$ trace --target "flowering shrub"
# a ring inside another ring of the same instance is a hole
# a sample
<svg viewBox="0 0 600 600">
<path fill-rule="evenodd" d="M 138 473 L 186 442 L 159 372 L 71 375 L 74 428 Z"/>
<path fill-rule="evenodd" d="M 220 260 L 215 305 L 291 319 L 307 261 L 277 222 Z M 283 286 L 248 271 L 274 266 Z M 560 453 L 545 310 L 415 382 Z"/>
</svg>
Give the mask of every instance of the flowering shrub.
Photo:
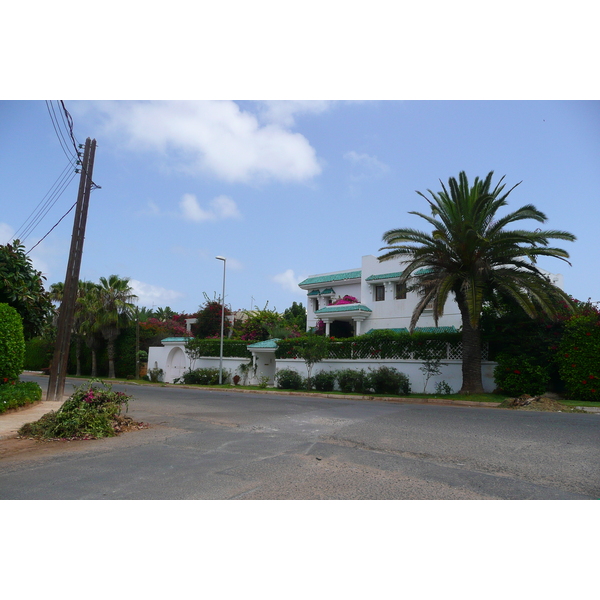
<svg viewBox="0 0 600 600">
<path fill-rule="evenodd" d="M 550 378 L 548 369 L 536 364 L 527 357 L 523 355 L 507 354 L 501 354 L 496 357 L 497 365 L 494 370 L 494 378 L 498 391 L 504 394 L 516 397 L 524 394 L 528 394 L 532 396 L 540 395 L 547 391 Z"/>
<path fill-rule="evenodd" d="M 556 357 L 561 377 L 565 384 L 567 393 L 572 399 L 588 401 L 600 401 L 600 317 L 597 313 L 573 317 L 565 324 L 565 328 Z"/>
<path fill-rule="evenodd" d="M 98 380 L 91 380 L 76 389 L 69 399 L 65 401 L 59 410 L 50 412 L 37 421 L 23 425 L 18 432 L 21 437 L 73 439 L 78 438 L 90 439 L 116 436 L 116 422 L 123 408 L 127 408 L 131 396 L 121 392 L 115 392 L 110 385 Z M 97 381 L 101 386 L 93 386 Z"/>
<path fill-rule="evenodd" d="M 359 303 L 358 299 L 354 297 L 349 295 L 345 295 L 342 299 L 341 297 L 331 304 L 334 305 L 339 305 L 350 304 Z"/>
</svg>

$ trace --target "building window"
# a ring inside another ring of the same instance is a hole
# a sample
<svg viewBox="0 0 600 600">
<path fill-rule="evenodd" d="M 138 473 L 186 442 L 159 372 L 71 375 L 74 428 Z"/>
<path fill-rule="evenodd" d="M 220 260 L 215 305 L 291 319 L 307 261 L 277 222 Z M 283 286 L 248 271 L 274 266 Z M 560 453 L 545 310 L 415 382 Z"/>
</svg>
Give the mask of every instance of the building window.
<svg viewBox="0 0 600 600">
<path fill-rule="evenodd" d="M 407 292 L 405 283 L 397 283 L 395 287 L 395 299 L 406 299 Z"/>
<path fill-rule="evenodd" d="M 378 301 L 384 301 L 385 299 L 385 287 L 382 285 L 376 285 L 375 288 L 375 300 Z"/>
<path fill-rule="evenodd" d="M 317 298 L 315 298 L 313 299 L 314 305 L 314 311 L 316 312 L 319 308 L 319 302 Z"/>
</svg>

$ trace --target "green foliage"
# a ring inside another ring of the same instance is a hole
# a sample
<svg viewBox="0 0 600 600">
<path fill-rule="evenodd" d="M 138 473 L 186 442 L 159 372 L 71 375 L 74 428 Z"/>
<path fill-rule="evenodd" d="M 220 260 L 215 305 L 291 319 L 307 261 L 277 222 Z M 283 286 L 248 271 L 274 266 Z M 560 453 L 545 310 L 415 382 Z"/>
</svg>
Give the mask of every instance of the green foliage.
<svg viewBox="0 0 600 600">
<path fill-rule="evenodd" d="M 408 377 L 394 368 L 383 365 L 378 368 L 371 370 L 368 377 L 369 387 L 373 389 L 376 394 L 384 394 L 405 395 L 410 394 L 410 385 Z"/>
<path fill-rule="evenodd" d="M 220 356 L 220 339 L 209 339 L 191 338 L 186 341 L 185 346 L 186 352 L 191 359 L 197 359 L 203 357 L 216 357 Z M 251 358 L 252 354 L 247 348 L 249 342 L 238 340 L 231 340 L 225 339 L 223 342 L 223 357 L 247 358 Z"/>
<path fill-rule="evenodd" d="M 423 360 L 441 358 L 447 358 L 449 350 L 459 352 L 461 344 L 461 334 L 457 332 L 439 332 L 435 333 L 423 332 L 405 333 L 386 330 L 377 330 L 366 335 L 344 339 L 319 337 L 323 340 L 322 344 L 328 348 L 328 353 L 324 358 L 335 359 L 392 359 L 396 360 L 409 359 Z M 278 340 L 277 345 L 276 358 L 302 358 L 301 350 L 309 335 L 294 339 Z"/>
<path fill-rule="evenodd" d="M 321 371 L 314 375 L 313 380 L 313 384 L 316 390 L 321 391 L 333 391 L 335 386 L 336 378 L 336 371 Z"/>
<path fill-rule="evenodd" d="M 18 382 L 13 381 L 6 383 L 0 383 L 0 414 L 5 412 L 10 409 L 18 408 L 25 405 L 34 403 L 42 399 L 42 391 L 39 385 L 34 382 Z"/>
<path fill-rule="evenodd" d="M 453 391 L 450 385 L 445 381 L 441 381 L 436 383 L 435 388 L 435 394 L 438 395 L 449 395 L 453 393 Z"/>
<path fill-rule="evenodd" d="M 148 378 L 151 382 L 156 383 L 160 382 L 164 376 L 164 372 L 162 368 L 154 367 L 156 368 L 149 369 L 147 373 Z"/>
<path fill-rule="evenodd" d="M 368 392 L 370 385 L 369 376 L 364 369 L 357 370 L 351 369 L 343 369 L 336 372 L 338 384 L 342 392 L 347 393 L 364 393 Z"/>
<path fill-rule="evenodd" d="M 429 358 L 424 360 L 422 366 L 418 368 L 423 372 L 424 376 L 424 386 L 423 393 L 426 393 L 426 390 L 428 382 L 431 377 L 441 375 L 441 366 L 446 366 L 445 364 L 441 363 L 439 358 Z"/>
<path fill-rule="evenodd" d="M 112 391 L 112 387 L 98 380 L 93 380 L 80 386 L 57 412 L 53 411 L 45 415 L 38 421 L 23 425 L 18 432 L 20 436 L 49 439 L 95 438 L 110 437 L 116 435 L 113 423 L 122 410 L 127 407 L 131 396 L 118 392 Z"/>
<path fill-rule="evenodd" d="M 24 338 L 29 339 L 43 333 L 54 311 L 49 293 L 45 291 L 43 284 L 44 277 L 42 273 L 34 269 L 31 260 L 24 251 L 25 247 L 18 240 L 11 244 L 0 246 L 0 303 L 6 303 L 16 309 L 23 321 Z"/>
<path fill-rule="evenodd" d="M 301 303 L 297 303 L 294 301 L 291 307 L 284 310 L 283 317 L 283 321 L 289 326 L 301 332 L 306 332 L 307 316 L 306 309 Z"/>
<path fill-rule="evenodd" d="M 5 303 L 0 303 L 0 382 L 12 381 L 17 380 L 23 369 L 25 353 L 25 345 L 22 320 L 16 309 Z"/>
<path fill-rule="evenodd" d="M 600 401 L 600 316 L 597 311 L 589 314 L 584 314 L 573 317 L 565 324 L 565 328 L 557 354 L 557 360 L 561 377 L 565 383 L 567 394 L 571 399 L 586 401 Z"/>
<path fill-rule="evenodd" d="M 532 396 L 540 395 L 547 391 L 550 378 L 548 369 L 536 363 L 526 355 L 522 354 L 501 354 L 496 357 L 497 365 L 494 370 L 494 379 L 499 392 L 516 397 L 524 394 L 528 394 Z"/>
<path fill-rule="evenodd" d="M 296 371 L 292 369 L 282 369 L 277 371 L 275 378 L 278 389 L 287 389 L 296 390 L 304 388 L 304 381 L 302 376 Z"/>
<path fill-rule="evenodd" d="M 35 337 L 25 342 L 25 349 L 24 370 L 40 371 L 46 368 L 51 364 L 53 353 L 53 341 L 45 337 Z"/>
<path fill-rule="evenodd" d="M 219 385 L 219 368 L 200 368 L 198 369 L 185 371 L 181 377 L 176 379 L 174 383 L 194 385 Z M 222 372 L 222 382 L 226 384 L 230 376 L 229 372 L 224 369 Z"/>
<path fill-rule="evenodd" d="M 239 333 L 241 339 L 251 343 L 267 340 L 272 337 L 270 332 L 276 327 L 284 326 L 283 317 L 274 310 L 270 310 L 267 303 L 263 309 L 257 309 L 250 311 L 245 311 L 247 318 L 241 323 Z"/>
</svg>

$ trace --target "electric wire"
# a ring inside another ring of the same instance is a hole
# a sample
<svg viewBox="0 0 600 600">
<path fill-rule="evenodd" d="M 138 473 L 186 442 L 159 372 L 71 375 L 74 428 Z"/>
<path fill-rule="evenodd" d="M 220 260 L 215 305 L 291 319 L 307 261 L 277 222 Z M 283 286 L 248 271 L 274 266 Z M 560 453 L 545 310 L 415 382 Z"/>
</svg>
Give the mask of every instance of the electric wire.
<svg viewBox="0 0 600 600">
<path fill-rule="evenodd" d="M 65 179 L 69 175 L 68 171 L 72 170 L 72 165 L 69 162 L 52 186 L 18 230 L 14 234 L 13 239 L 19 239 L 24 241 L 43 217 L 54 204 L 66 186 L 64 186 Z M 75 177 L 75 172 L 72 171 L 72 176 Z"/>
<path fill-rule="evenodd" d="M 46 106 L 54 129 L 61 148 L 69 160 L 69 164 L 57 180 L 60 179 L 59 188 L 56 182 L 53 187 L 57 187 L 45 204 L 43 198 L 34 211 L 19 230 L 24 237 L 22 242 L 31 234 L 56 203 L 78 172 L 86 173 L 86 169 L 79 159 L 82 154 L 79 150 L 73 131 L 73 120 L 62 99 L 59 104 L 62 109 L 60 113 L 63 125 L 68 132 L 76 155 L 68 154 L 69 143 L 64 134 L 54 108 L 51 102 L 46 101 Z M 27 253 L 28 254 L 43 241 L 76 206 L 77 200 L 70 208 L 52 227 Z M 82 169 L 75 169 L 70 178 L 66 180 L 68 169 L 76 166 L 78 163 Z M 90 191 L 102 188 L 90 180 L 91 187 Z M 26 225 L 31 218 L 30 224 Z M 44 198 L 50 194 L 49 191 Z"/>
</svg>

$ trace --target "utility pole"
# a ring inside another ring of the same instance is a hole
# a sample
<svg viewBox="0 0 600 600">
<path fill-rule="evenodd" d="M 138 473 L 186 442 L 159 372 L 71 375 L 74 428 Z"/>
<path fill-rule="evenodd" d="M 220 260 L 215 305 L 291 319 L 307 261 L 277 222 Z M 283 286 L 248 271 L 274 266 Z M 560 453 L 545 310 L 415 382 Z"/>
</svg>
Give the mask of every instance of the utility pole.
<svg viewBox="0 0 600 600">
<path fill-rule="evenodd" d="M 90 192 L 93 184 L 92 176 L 96 144 L 96 140 L 87 139 L 85 145 L 81 167 L 81 175 L 68 264 L 65 277 L 63 297 L 59 310 L 57 326 L 57 334 L 47 393 L 47 400 L 61 400 L 63 396 L 69 353 L 75 306 L 79 284 L 79 276 L 85 232 Z"/>
</svg>

